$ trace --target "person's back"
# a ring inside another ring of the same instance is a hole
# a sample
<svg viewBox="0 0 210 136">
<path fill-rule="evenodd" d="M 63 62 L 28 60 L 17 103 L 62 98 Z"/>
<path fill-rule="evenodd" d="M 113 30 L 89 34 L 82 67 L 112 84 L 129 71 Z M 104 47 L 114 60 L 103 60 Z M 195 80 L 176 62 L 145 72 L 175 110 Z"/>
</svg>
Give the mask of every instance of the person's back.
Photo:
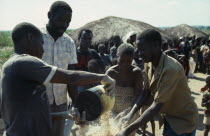
<svg viewBox="0 0 210 136">
<path fill-rule="evenodd" d="M 188 40 L 185 44 L 184 49 L 184 55 L 185 55 L 188 60 L 190 56 L 190 54 L 191 48 L 189 43 Z"/>
<path fill-rule="evenodd" d="M 41 80 L 45 79 L 47 71 L 51 71 L 52 70 L 47 68 L 43 68 L 38 72 L 43 72 L 43 75 L 37 74 L 37 70 L 33 71 L 35 67 L 39 68 L 32 64 L 39 64 L 40 60 L 34 57 L 27 55 L 18 55 L 16 54 L 9 59 L 3 66 L 2 75 L 2 106 L 1 108 L 2 112 L 2 116 L 6 125 L 6 130 L 8 135 L 22 136 L 26 136 L 25 134 L 32 136 L 50 136 L 51 134 L 50 118 L 49 113 L 49 108 L 45 88 L 43 85 Z M 27 73 L 31 70 L 25 71 L 25 69 L 32 69 L 31 73 Z M 41 82 L 33 82 L 34 78 Z M 40 77 L 36 76 L 39 75 Z M 39 128 L 36 127 L 39 126 Z M 23 129 L 20 128 L 25 128 Z"/>
</svg>

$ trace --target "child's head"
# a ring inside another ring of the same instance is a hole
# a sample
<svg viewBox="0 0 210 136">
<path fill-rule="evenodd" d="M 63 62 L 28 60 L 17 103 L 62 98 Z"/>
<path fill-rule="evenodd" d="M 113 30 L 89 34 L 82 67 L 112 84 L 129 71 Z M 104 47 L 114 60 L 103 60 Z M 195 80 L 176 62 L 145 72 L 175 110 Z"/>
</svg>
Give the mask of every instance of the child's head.
<svg viewBox="0 0 210 136">
<path fill-rule="evenodd" d="M 114 37 L 113 35 L 113 40 L 114 44 L 116 47 L 121 46 L 119 45 L 123 42 L 122 41 L 119 35 L 115 35 Z"/>
<path fill-rule="evenodd" d="M 124 43 L 120 45 L 117 50 L 118 63 L 118 67 L 119 65 L 120 69 L 124 69 L 125 70 L 129 69 L 132 64 L 132 62 L 134 58 L 134 48 L 131 44 L 127 43 Z"/>
<path fill-rule="evenodd" d="M 210 87 L 210 77 L 209 75 L 206 79 L 206 84 L 208 87 L 209 89 Z"/>
<path fill-rule="evenodd" d="M 99 44 L 98 46 L 98 50 L 100 54 L 104 54 L 106 51 L 106 46 L 103 44 Z"/>
<path fill-rule="evenodd" d="M 117 65 L 118 58 L 117 60 L 117 58 L 113 58 L 112 61 L 112 65 Z"/>
<path fill-rule="evenodd" d="M 104 73 L 105 69 L 105 68 L 102 61 L 98 59 L 93 59 L 89 61 L 88 64 L 88 70 L 89 72 L 101 74 Z"/>
</svg>

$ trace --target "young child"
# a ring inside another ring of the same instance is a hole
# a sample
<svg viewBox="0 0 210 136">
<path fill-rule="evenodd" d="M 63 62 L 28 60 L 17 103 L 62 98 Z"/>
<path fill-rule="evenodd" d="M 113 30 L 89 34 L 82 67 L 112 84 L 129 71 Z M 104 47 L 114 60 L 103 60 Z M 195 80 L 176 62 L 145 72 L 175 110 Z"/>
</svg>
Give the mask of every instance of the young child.
<svg viewBox="0 0 210 136">
<path fill-rule="evenodd" d="M 118 62 L 116 61 L 118 61 L 117 58 L 113 58 L 112 61 L 112 66 L 117 65 Z"/>
<path fill-rule="evenodd" d="M 88 71 L 94 73 L 103 74 L 105 72 L 105 68 L 102 61 L 98 59 L 93 59 L 89 61 L 88 64 Z"/>
<path fill-rule="evenodd" d="M 105 68 L 105 69 L 109 69 L 107 68 L 111 67 L 112 63 L 110 58 L 108 54 L 105 54 L 106 50 L 106 46 L 103 44 L 99 44 L 98 47 L 98 51 L 99 51 L 98 55 L 100 56 L 102 61 Z"/>
<path fill-rule="evenodd" d="M 92 60 L 88 61 L 87 68 L 88 71 L 92 73 L 102 74 L 105 73 L 105 68 L 102 61 L 98 59 L 90 59 Z M 77 87 L 78 91 L 78 93 L 85 91 L 85 90 L 95 86 L 98 85 L 100 85 L 100 82 L 97 83 L 85 86 L 79 86 Z"/>
<path fill-rule="evenodd" d="M 102 61 L 98 59 L 93 59 L 89 61 L 88 64 L 88 71 L 92 73 L 103 74 L 105 72 L 105 68 Z M 87 89 L 101 84 L 99 81 L 98 83 L 92 84 L 85 87 Z"/>
<path fill-rule="evenodd" d="M 204 107 L 204 120 L 203 122 L 206 127 L 204 131 L 204 136 L 208 136 L 208 135 L 210 128 L 210 77 L 209 75 L 206 79 L 206 86 L 202 88 L 201 87 L 201 92 L 203 92 L 203 96 L 201 106 Z"/>
</svg>

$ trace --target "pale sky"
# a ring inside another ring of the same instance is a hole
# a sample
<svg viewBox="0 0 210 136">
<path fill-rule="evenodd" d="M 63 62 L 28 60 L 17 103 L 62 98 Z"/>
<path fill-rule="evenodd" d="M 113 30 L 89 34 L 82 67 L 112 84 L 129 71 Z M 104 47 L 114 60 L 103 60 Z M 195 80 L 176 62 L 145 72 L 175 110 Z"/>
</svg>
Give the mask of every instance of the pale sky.
<svg viewBox="0 0 210 136">
<path fill-rule="evenodd" d="M 210 25 L 210 0 L 64 0 L 71 6 L 73 10 L 73 14 L 72 21 L 69 27 L 71 29 L 75 29 L 80 27 L 91 21 L 92 21 L 108 16 L 115 16 L 137 20 L 150 24 L 157 27 L 160 26 L 175 26 L 184 23 L 190 25 Z M 48 20 L 47 16 L 50 6 L 55 0 L 0 0 L 0 30 L 12 30 L 16 24 L 23 22 L 29 22 L 35 24 L 38 28 L 44 27 Z"/>
</svg>

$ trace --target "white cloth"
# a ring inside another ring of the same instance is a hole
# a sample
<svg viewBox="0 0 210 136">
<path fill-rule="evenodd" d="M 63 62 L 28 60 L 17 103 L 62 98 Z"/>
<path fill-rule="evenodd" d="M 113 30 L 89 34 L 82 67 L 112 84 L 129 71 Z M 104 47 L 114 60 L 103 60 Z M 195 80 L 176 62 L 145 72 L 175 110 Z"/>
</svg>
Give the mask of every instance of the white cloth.
<svg viewBox="0 0 210 136">
<path fill-rule="evenodd" d="M 75 122 L 72 120 L 66 119 L 65 122 L 64 132 L 64 136 L 71 136 L 72 132 L 72 128 Z"/>
<path fill-rule="evenodd" d="M 46 28 L 42 30 L 44 41 L 44 46 L 43 44 L 44 51 L 45 51 L 43 55 L 42 60 L 46 61 L 48 64 L 56 66 L 59 68 L 66 69 L 68 69 L 68 64 L 76 64 L 77 62 L 76 48 L 73 40 L 65 33 L 55 41 L 54 40 L 51 35 L 47 32 Z M 45 85 L 46 87 L 47 92 L 50 104 L 53 104 L 54 99 L 57 106 L 64 103 L 67 102 L 68 97 L 67 94 L 67 85 L 61 84 L 52 84 L 50 83 Z"/>
<path fill-rule="evenodd" d="M 203 52 L 205 48 L 206 51 L 207 50 L 210 48 L 206 45 L 202 45 L 200 48 L 200 51 Z"/>
<path fill-rule="evenodd" d="M 52 66 L 52 69 L 50 73 L 46 79 L 43 84 L 45 85 L 49 83 L 50 83 L 51 80 L 54 75 L 55 75 L 57 68 L 56 66 Z"/>
<path fill-rule="evenodd" d="M 123 37 L 123 43 L 127 43 L 127 40 L 132 36 L 138 34 L 134 31 L 132 31 L 128 33 Z"/>
<path fill-rule="evenodd" d="M 203 123 L 203 124 L 208 125 L 210 125 L 210 117 L 208 117 L 204 116 Z"/>
<path fill-rule="evenodd" d="M 192 77 L 191 78 L 195 77 L 194 74 L 195 69 L 196 67 L 196 63 L 192 57 L 190 57 L 189 62 L 190 69 L 189 70 L 188 77 Z"/>
</svg>

